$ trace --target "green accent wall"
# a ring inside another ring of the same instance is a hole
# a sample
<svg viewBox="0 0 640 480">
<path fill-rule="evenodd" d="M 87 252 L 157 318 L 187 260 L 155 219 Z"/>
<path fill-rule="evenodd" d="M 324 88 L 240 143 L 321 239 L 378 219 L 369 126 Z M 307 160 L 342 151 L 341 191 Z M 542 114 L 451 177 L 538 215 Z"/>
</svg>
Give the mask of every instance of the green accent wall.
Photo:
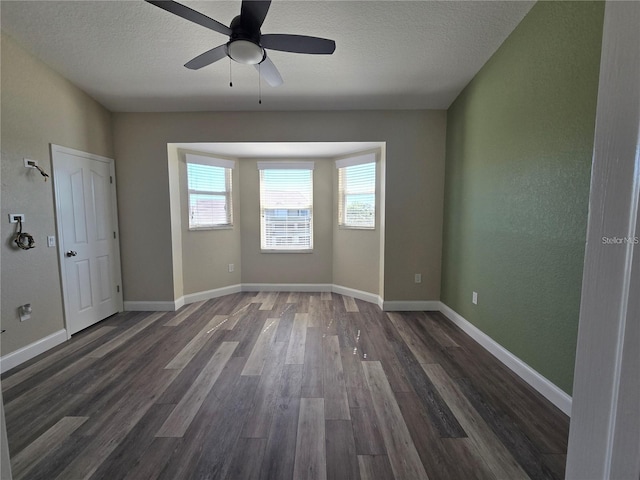
<svg viewBox="0 0 640 480">
<path fill-rule="evenodd" d="M 604 8 L 604 2 L 553 2 L 539 1 L 450 107 L 447 116 L 445 207 L 443 240 L 442 301 L 570 395 L 572 387 L 582 278 Z M 478 292 L 478 305 L 472 305 L 472 291 Z"/>
</svg>

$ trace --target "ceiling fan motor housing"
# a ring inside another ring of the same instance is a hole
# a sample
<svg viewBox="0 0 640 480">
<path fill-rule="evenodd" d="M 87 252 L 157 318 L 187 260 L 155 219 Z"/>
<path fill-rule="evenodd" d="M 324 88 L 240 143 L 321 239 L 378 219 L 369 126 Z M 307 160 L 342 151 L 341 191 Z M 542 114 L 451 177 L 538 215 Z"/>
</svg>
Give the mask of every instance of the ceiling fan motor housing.
<svg viewBox="0 0 640 480">
<path fill-rule="evenodd" d="M 259 64 L 266 58 L 266 52 L 260 45 L 260 37 L 261 33 L 259 28 L 252 28 L 242 21 L 240 16 L 236 16 L 231 23 L 230 28 L 232 32 L 230 36 L 230 40 L 227 44 L 227 52 L 228 56 L 239 63 L 248 64 Z"/>
</svg>

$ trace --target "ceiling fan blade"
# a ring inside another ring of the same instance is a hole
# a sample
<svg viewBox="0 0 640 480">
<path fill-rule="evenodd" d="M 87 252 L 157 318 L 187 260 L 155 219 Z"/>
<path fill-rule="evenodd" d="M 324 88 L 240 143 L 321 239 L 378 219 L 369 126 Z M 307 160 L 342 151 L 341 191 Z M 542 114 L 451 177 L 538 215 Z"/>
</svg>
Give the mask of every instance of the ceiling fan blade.
<svg viewBox="0 0 640 480">
<path fill-rule="evenodd" d="M 269 9 L 272 0 L 243 0 L 241 7 L 241 22 L 252 30 L 259 30 L 263 23 Z"/>
<path fill-rule="evenodd" d="M 317 54 L 332 54 L 335 50 L 335 41 L 327 39 L 300 35 L 278 34 L 267 34 L 260 37 L 260 43 L 264 48 L 294 53 Z"/>
<path fill-rule="evenodd" d="M 158 1 L 150 0 L 145 0 L 147 2 L 185 19 L 205 27 L 222 34 L 229 36 L 231 35 L 231 29 L 219 22 L 201 13 L 174 1 L 162 0 Z"/>
<path fill-rule="evenodd" d="M 227 46 L 228 45 L 224 44 L 205 52 L 189 61 L 184 66 L 190 69 L 195 70 L 202 68 L 215 62 L 227 56 Z"/>
<path fill-rule="evenodd" d="M 283 80 L 277 68 L 269 58 L 265 56 L 265 59 L 259 64 L 255 65 L 255 67 L 258 71 L 261 77 L 271 86 L 276 87 L 282 84 Z"/>
</svg>

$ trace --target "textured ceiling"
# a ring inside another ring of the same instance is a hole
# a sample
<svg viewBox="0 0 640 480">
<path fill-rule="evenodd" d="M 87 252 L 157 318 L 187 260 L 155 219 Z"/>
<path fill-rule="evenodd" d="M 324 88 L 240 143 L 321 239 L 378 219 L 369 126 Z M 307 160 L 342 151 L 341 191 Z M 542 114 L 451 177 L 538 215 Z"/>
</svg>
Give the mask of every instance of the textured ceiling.
<svg viewBox="0 0 640 480">
<path fill-rule="evenodd" d="M 262 84 L 263 105 L 258 105 L 258 75 L 253 67 L 233 63 L 233 88 L 229 87 L 230 62 L 226 59 L 197 71 L 184 68 L 184 63 L 203 52 L 228 40 L 225 36 L 184 20 L 143 1 L 11 1 L 1 0 L 1 29 L 25 48 L 113 111 L 298 110 L 355 109 L 400 109 L 447 108 L 457 95 L 517 25 L 534 3 L 529 1 L 355 1 L 274 0 L 262 29 L 262 33 L 294 33 L 335 39 L 337 47 L 332 56 L 303 55 L 272 51 L 268 54 L 281 72 L 285 83 L 276 89 Z M 241 8 L 239 1 L 186 1 L 182 3 L 228 25 Z"/>
</svg>

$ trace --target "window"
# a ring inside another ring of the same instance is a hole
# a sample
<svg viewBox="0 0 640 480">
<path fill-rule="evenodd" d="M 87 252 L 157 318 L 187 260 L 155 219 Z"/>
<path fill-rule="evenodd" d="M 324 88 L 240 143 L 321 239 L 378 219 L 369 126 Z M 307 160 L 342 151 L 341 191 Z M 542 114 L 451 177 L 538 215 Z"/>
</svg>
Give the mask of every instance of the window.
<svg viewBox="0 0 640 480">
<path fill-rule="evenodd" d="M 189 226 L 190 230 L 230 227 L 233 225 L 232 205 L 232 171 L 235 165 L 234 161 L 186 154 L 187 168 Z"/>
<path fill-rule="evenodd" d="M 376 171 L 375 153 L 343 159 L 336 161 L 338 170 L 338 226 L 350 228 L 375 229 Z"/>
<path fill-rule="evenodd" d="M 267 251 L 287 251 L 292 252 L 309 251 L 313 250 L 313 162 L 257 162 L 260 173 L 261 242 L 261 249 Z"/>
</svg>

